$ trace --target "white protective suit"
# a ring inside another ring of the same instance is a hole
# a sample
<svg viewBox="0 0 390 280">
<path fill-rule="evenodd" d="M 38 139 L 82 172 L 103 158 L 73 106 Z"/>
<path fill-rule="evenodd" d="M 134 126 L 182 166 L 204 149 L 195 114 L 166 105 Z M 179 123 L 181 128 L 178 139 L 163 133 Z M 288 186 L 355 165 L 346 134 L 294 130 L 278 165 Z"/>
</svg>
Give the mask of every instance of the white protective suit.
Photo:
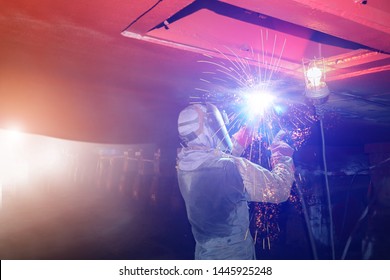
<svg viewBox="0 0 390 280">
<path fill-rule="evenodd" d="M 244 149 L 237 140 L 233 147 L 219 111 L 214 105 L 208 104 L 204 105 L 196 104 L 188 107 L 181 112 L 178 123 L 179 127 L 179 134 L 187 146 L 178 153 L 177 171 L 179 186 L 186 205 L 187 214 L 196 243 L 195 254 L 195 259 L 255 259 L 253 240 L 249 232 L 249 220 L 248 201 L 280 203 L 288 199 L 294 178 L 294 169 L 292 157 L 293 149 L 281 140 L 282 133 L 279 133 L 270 147 L 272 153 L 271 158 L 272 172 L 243 158 L 237 157 L 220 149 L 233 150 L 235 154 L 240 154 Z"/>
</svg>

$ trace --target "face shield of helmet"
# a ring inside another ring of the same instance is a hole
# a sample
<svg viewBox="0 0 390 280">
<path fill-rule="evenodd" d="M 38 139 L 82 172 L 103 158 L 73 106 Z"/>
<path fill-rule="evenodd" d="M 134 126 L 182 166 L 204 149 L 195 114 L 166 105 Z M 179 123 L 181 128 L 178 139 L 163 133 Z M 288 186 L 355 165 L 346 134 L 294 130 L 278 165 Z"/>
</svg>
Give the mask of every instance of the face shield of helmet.
<svg viewBox="0 0 390 280">
<path fill-rule="evenodd" d="M 206 102 L 207 113 L 205 125 L 208 126 L 212 134 L 211 136 L 217 148 L 223 151 L 227 152 L 231 152 L 232 148 L 232 142 L 227 130 L 225 123 L 226 123 L 227 117 L 224 119 L 221 113 L 215 105 Z"/>
</svg>

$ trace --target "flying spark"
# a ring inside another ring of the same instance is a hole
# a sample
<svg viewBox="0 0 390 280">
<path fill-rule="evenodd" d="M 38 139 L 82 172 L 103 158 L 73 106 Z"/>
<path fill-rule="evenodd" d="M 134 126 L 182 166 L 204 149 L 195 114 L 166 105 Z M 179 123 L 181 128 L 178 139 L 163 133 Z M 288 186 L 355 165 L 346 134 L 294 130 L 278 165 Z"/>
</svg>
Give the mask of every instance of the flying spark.
<svg viewBox="0 0 390 280">
<path fill-rule="evenodd" d="M 200 103 L 209 102 L 214 104 L 221 109 L 227 112 L 230 123 L 228 127 L 229 133 L 233 134 L 243 126 L 249 124 L 255 128 L 254 140 L 244 152 L 242 156 L 268 169 L 271 169 L 269 146 L 277 132 L 282 129 L 288 132 L 289 137 L 285 140 L 297 150 L 304 144 L 311 134 L 311 127 L 317 120 L 316 114 L 309 106 L 291 99 L 290 88 L 287 82 L 276 79 L 280 69 L 281 58 L 286 45 L 285 39 L 280 43 L 275 33 L 273 41 L 268 41 L 271 37 L 268 31 L 261 30 L 261 51 L 256 51 L 250 47 L 250 53 L 244 57 L 241 56 L 231 48 L 225 46 L 225 51 L 217 50 L 214 57 L 208 54 L 198 62 L 204 64 L 207 69 L 203 72 L 200 81 L 204 86 L 195 89 L 195 95 L 191 96 L 191 103 Z M 278 205 L 270 203 L 252 203 L 250 208 L 252 213 L 251 226 L 255 242 L 263 243 L 263 248 L 271 249 L 271 241 L 276 239 L 280 231 L 278 220 L 280 210 Z M 292 191 L 289 202 L 295 204 L 301 203 L 298 196 Z M 275 49 L 281 50 L 278 56 L 275 52 Z"/>
</svg>

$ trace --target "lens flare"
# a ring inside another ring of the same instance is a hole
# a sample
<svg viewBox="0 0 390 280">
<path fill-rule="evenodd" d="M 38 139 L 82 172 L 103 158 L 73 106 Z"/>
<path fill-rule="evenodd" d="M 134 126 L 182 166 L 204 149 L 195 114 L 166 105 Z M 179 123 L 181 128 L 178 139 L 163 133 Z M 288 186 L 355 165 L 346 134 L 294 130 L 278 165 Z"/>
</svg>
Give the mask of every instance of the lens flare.
<svg viewBox="0 0 390 280">
<path fill-rule="evenodd" d="M 5 130 L 2 130 L 1 134 L 4 142 L 2 143 L 12 147 L 16 145 L 18 145 L 23 141 L 23 137 L 24 135 L 19 127 L 12 127 Z"/>
</svg>

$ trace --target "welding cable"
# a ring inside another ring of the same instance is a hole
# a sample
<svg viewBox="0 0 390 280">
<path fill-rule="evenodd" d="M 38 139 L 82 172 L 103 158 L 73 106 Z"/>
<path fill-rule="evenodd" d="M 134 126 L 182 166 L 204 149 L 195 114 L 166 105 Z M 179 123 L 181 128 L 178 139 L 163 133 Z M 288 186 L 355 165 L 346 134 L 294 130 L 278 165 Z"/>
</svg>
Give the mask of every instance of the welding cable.
<svg viewBox="0 0 390 280">
<path fill-rule="evenodd" d="M 350 190 L 349 192 L 348 190 L 345 204 L 345 208 L 342 221 L 340 233 L 340 236 L 343 236 L 344 231 L 346 222 L 347 220 L 347 214 L 349 205 L 350 195 Z M 365 174 L 362 172 L 367 172 L 370 170 L 367 168 L 357 170 L 353 176 L 348 189 L 351 190 L 355 181 L 355 180 L 358 175 Z"/>
<path fill-rule="evenodd" d="M 348 238 L 345 246 L 343 252 L 341 259 L 343 260 L 345 259 L 349 249 L 353 237 L 359 228 L 359 227 L 361 223 L 364 219 L 368 215 L 369 211 L 376 201 L 379 190 L 373 195 L 372 200 L 368 202 L 367 206 L 358 220 L 354 228 Z M 388 158 L 375 165 L 368 167 L 370 168 L 367 169 L 372 170 L 379 167 L 384 164 L 390 161 L 390 157 L 388 157 Z M 360 170 L 363 171 L 365 170 Z"/>
<path fill-rule="evenodd" d="M 330 229 L 329 228 L 330 234 L 330 238 L 332 254 L 332 258 L 334 261 L 335 257 L 335 247 L 334 243 L 333 220 L 332 206 L 331 202 L 331 198 L 328 179 L 328 174 L 326 156 L 325 141 L 324 132 L 323 119 L 324 118 L 320 117 L 321 139 L 322 137 L 322 153 L 324 169 L 325 182 L 327 194 L 328 209 L 329 213 L 329 217 Z"/>
<path fill-rule="evenodd" d="M 388 158 L 382 161 L 375 165 L 369 167 L 370 170 L 377 168 L 384 164 L 388 162 L 390 162 L 390 157 L 388 157 Z"/>
<path fill-rule="evenodd" d="M 362 214 L 357 222 L 348 239 L 344 248 L 343 253 L 341 257 L 341 260 L 345 260 L 345 258 L 349 249 L 352 239 L 354 235 L 357 231 L 359 227 L 361 222 L 362 222 L 369 212 L 369 211 L 371 204 L 368 204 L 366 208 L 364 210 Z"/>
<path fill-rule="evenodd" d="M 123 32 L 127 30 L 128 29 L 139 20 L 148 13 L 152 10 L 164 0 L 158 0 L 155 4 L 139 16 L 134 20 L 127 26 L 121 31 Z"/>
</svg>

